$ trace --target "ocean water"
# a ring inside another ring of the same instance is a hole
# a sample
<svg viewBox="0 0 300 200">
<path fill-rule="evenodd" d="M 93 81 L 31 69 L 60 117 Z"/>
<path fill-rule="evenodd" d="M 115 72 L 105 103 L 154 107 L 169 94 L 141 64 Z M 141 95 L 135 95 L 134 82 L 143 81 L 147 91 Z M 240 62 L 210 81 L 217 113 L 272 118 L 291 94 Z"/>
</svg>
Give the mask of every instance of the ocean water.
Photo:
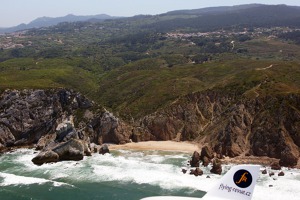
<svg viewBox="0 0 300 200">
<path fill-rule="evenodd" d="M 35 155 L 35 150 L 21 149 L 14 152 L 4 154 L 0 156 L 0 200 L 6 200 L 33 199 L 40 200 L 78 199 L 83 200 L 88 199 L 97 200 L 137 200 L 145 197 L 167 195 L 197 197 L 201 198 L 216 182 L 222 176 L 210 174 L 209 171 L 211 167 L 203 168 L 205 175 L 197 177 L 182 173 L 181 168 L 187 166 L 190 155 L 182 153 L 154 151 L 134 151 L 124 150 L 114 151 L 110 154 L 103 155 L 95 154 L 91 157 L 85 157 L 84 160 L 78 162 L 70 161 L 36 166 L 30 161 Z M 300 200 L 300 170 L 292 169 L 293 170 L 284 169 L 285 175 L 284 177 L 275 176 L 270 178 L 268 175 L 260 175 L 253 197 L 254 200 L 280 200 L 284 199 L 293 200 Z M 223 167 L 224 173 L 230 169 L 230 164 Z M 206 178 L 208 174 L 211 178 Z"/>
</svg>

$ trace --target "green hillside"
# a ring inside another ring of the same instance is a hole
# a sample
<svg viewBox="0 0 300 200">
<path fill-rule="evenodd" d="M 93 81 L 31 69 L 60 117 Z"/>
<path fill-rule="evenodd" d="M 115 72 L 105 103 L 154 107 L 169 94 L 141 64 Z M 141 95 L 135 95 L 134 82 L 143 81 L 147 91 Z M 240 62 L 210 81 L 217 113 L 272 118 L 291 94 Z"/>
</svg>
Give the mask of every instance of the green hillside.
<svg viewBox="0 0 300 200">
<path fill-rule="evenodd" d="M 152 69 L 130 70 L 131 65 L 139 65 L 138 62 L 113 71 L 101 79 L 100 92 L 100 101 L 106 105 L 118 111 L 124 115 L 136 116 L 140 117 L 150 113 L 170 103 L 179 97 L 194 92 L 217 88 L 221 88 L 243 94 L 247 97 L 251 98 L 261 96 L 281 94 L 296 93 L 300 92 L 300 64 L 295 62 L 271 61 L 267 60 L 263 61 L 259 61 L 242 59 L 237 59 L 233 61 L 218 61 L 205 64 L 191 65 L 181 65 L 171 68 L 162 67 L 160 70 Z"/>
<path fill-rule="evenodd" d="M 300 50 L 298 34 L 300 11 L 299 7 L 281 6 L 268 6 L 255 4 L 237 7 L 214 8 L 203 10 L 179 11 L 153 16 L 137 16 L 129 18 L 115 19 L 97 23 L 87 22 L 62 23 L 56 26 L 46 28 L 32 29 L 23 32 L 0 36 L 0 89 L 13 88 L 57 88 L 64 87 L 73 89 L 81 92 L 100 104 L 117 112 L 125 119 L 138 118 L 151 113 L 170 104 L 180 97 L 195 92 L 215 89 L 239 93 L 248 98 L 262 97 L 268 95 L 295 93 L 299 93 L 300 79 Z"/>
<path fill-rule="evenodd" d="M 14 89 L 23 89 L 36 88 L 40 89 L 59 88 L 63 87 L 76 89 L 84 94 L 89 95 L 92 97 L 96 97 L 96 92 L 98 87 L 97 82 L 97 78 L 91 73 L 76 66 L 77 61 L 62 59 L 49 59 L 35 60 L 28 58 L 21 58 L 17 59 L 12 59 L 0 63 L 0 88 L 1 90 L 9 88 Z"/>
</svg>

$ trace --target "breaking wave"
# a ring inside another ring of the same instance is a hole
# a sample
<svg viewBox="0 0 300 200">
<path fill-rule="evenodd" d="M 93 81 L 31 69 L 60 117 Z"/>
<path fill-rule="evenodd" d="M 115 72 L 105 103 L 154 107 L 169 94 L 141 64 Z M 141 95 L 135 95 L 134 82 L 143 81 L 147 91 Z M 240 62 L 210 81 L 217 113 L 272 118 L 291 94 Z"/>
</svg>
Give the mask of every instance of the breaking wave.
<svg viewBox="0 0 300 200">
<path fill-rule="evenodd" d="M 177 190 L 186 190 L 190 192 L 197 191 L 208 191 L 221 176 L 209 174 L 210 166 L 203 169 L 205 176 L 197 177 L 181 173 L 181 168 L 186 166 L 188 160 L 190 155 L 181 153 L 176 153 L 153 151 L 134 151 L 124 150 L 114 151 L 110 154 L 103 155 L 95 154 L 91 157 L 85 157 L 83 161 L 77 162 L 69 161 L 50 164 L 45 164 L 41 166 L 34 165 L 31 161 L 36 152 L 32 150 L 19 150 L 14 152 L 3 155 L 0 159 L 0 186 L 43 184 L 49 183 L 56 187 L 61 187 L 68 186 L 75 187 L 82 183 L 99 183 L 104 184 L 107 182 L 115 182 L 125 184 L 136 184 L 140 185 L 144 184 L 158 187 L 164 190 L 176 191 Z M 254 200 L 280 200 L 284 198 L 291 200 L 295 200 L 299 199 L 300 193 L 300 170 L 294 169 L 291 170 L 283 169 L 285 173 L 284 177 L 260 175 L 253 197 Z M 224 167 L 224 173 L 232 167 L 228 165 Z M 211 178 L 206 178 L 208 174 Z"/>
<path fill-rule="evenodd" d="M 1 173 L 0 171 L 0 176 L 3 180 L 1 181 L 0 186 L 20 185 L 24 185 L 39 184 L 51 183 L 54 185 L 52 186 L 59 187 L 65 185 L 73 187 L 75 187 L 71 185 L 66 183 L 53 181 L 41 178 L 30 177 L 14 175 L 15 174 Z"/>
</svg>

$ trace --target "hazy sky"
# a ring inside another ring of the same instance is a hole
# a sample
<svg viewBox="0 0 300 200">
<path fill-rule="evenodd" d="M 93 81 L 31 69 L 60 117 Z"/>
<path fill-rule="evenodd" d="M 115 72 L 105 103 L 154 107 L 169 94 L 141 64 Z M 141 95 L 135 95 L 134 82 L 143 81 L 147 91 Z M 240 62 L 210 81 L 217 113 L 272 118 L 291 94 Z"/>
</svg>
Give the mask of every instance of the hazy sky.
<svg viewBox="0 0 300 200">
<path fill-rule="evenodd" d="M 0 8 L 0 27 L 8 27 L 20 24 L 21 23 L 28 23 L 36 18 L 44 16 L 53 17 L 64 16 L 68 14 L 83 15 L 108 14 L 114 16 L 131 16 L 139 14 L 158 14 L 173 10 L 184 9 L 194 9 L 213 6 L 236 5 L 253 3 L 274 4 L 281 4 L 296 5 L 300 6 L 300 0 L 245 0 L 2 0 Z"/>
</svg>

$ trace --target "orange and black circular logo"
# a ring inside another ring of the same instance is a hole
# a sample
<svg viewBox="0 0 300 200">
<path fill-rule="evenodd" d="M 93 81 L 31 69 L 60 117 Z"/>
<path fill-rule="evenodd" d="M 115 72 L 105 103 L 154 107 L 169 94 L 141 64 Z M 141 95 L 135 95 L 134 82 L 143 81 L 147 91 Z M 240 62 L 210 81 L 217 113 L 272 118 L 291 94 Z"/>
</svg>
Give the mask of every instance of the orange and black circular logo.
<svg viewBox="0 0 300 200">
<path fill-rule="evenodd" d="M 246 170 L 242 170 L 244 169 L 237 171 L 234 175 L 233 180 L 236 185 L 241 188 L 245 188 L 249 187 L 252 183 L 252 177 L 251 173 Z"/>
</svg>

